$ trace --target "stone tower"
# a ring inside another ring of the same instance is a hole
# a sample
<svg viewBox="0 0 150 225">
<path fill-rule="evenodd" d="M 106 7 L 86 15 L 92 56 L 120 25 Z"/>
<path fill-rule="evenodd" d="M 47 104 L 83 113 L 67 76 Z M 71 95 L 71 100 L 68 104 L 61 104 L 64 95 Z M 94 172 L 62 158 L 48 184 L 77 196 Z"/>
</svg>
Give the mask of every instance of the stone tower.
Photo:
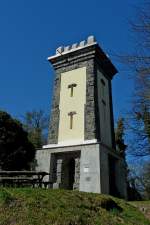
<svg viewBox="0 0 150 225">
<path fill-rule="evenodd" d="M 42 150 L 38 150 L 36 155 L 38 164 L 37 170 L 42 170 L 50 172 L 50 177 L 46 178 L 50 180 L 52 188 L 76 189 L 88 192 L 104 193 L 126 197 L 126 189 L 125 168 L 124 159 L 119 156 L 115 150 L 114 127 L 113 116 L 112 99 L 111 80 L 117 71 L 107 55 L 103 51 L 95 40 L 92 35 L 86 39 L 88 40 L 73 44 L 72 46 L 60 47 L 56 50 L 56 55 L 47 58 L 52 65 L 55 71 L 54 86 L 49 133 L 48 143 Z"/>
</svg>

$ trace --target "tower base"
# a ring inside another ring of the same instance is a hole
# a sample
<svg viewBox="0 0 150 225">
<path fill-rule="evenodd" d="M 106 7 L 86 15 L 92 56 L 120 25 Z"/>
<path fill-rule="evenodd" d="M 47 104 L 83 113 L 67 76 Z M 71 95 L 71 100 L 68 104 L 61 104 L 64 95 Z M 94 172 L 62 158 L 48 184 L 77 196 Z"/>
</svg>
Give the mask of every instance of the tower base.
<svg viewBox="0 0 150 225">
<path fill-rule="evenodd" d="M 36 155 L 37 164 L 36 171 L 45 171 L 51 174 L 45 178 L 45 181 L 50 181 L 52 188 L 72 189 L 87 192 L 109 194 L 127 199 L 126 176 L 125 163 L 123 158 L 122 158 L 114 151 L 101 143 L 92 143 L 88 144 L 77 145 L 63 146 L 59 146 L 44 148 L 46 149 L 37 150 Z"/>
</svg>

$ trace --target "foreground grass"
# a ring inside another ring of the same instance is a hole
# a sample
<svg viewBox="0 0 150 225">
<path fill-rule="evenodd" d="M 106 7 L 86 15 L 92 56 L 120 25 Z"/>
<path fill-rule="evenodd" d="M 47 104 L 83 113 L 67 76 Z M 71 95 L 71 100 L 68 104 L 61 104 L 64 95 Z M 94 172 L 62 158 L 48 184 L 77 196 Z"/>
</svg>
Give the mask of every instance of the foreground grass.
<svg viewBox="0 0 150 225">
<path fill-rule="evenodd" d="M 104 195 L 97 194 L 85 193 L 75 191 L 55 190 L 33 189 L 29 189 L 21 188 L 23 189 L 0 188 L 0 225 L 135 225 L 150 225 L 150 222 L 133 206 L 122 200 L 108 196 Z"/>
<path fill-rule="evenodd" d="M 150 220 L 150 201 L 134 201 L 130 202 L 130 204 L 136 207 Z"/>
</svg>

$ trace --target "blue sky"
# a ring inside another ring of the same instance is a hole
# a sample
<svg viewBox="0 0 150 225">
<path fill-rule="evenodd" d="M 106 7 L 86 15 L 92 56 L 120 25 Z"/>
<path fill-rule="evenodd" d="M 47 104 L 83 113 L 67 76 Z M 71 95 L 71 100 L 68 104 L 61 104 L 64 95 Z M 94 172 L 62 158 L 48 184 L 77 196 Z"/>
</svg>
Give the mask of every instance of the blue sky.
<svg viewBox="0 0 150 225">
<path fill-rule="evenodd" d="M 50 108 L 52 92 L 53 70 L 47 60 L 47 57 L 54 54 L 56 48 L 62 45 L 68 45 L 86 39 L 89 35 L 93 34 L 105 52 L 109 54 L 113 62 L 119 71 L 113 81 L 113 98 L 115 119 L 130 107 L 130 99 L 133 89 L 133 83 L 129 76 L 128 71 L 124 69 L 120 63 L 115 59 L 114 54 L 118 54 L 133 50 L 134 46 L 134 42 L 128 22 L 135 16 L 135 5 L 140 6 L 142 1 L 138 0 L 131 1 L 131 0 L 122 1 L 118 0 L 107 0 L 103 1 L 99 0 L 78 0 L 74 1 L 68 0 L 57 0 L 53 1 L 49 0 L 6 0 L 0 2 L 0 108 L 7 111 L 15 117 L 19 117 L 27 111 L 34 109 L 42 109 L 49 114 Z"/>
</svg>

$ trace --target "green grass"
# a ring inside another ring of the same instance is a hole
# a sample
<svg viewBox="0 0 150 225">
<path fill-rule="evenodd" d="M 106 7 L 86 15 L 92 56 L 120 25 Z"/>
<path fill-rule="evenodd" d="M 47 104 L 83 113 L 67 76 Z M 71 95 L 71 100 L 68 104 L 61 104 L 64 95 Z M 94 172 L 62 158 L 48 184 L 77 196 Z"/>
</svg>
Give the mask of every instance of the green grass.
<svg viewBox="0 0 150 225">
<path fill-rule="evenodd" d="M 141 211 L 142 211 L 145 216 L 150 220 L 150 201 L 146 200 L 148 201 L 134 201 L 130 202 L 130 204 L 136 207 Z"/>
<path fill-rule="evenodd" d="M 150 225 L 150 222 L 133 206 L 122 200 L 105 195 L 96 194 L 79 192 L 75 191 L 57 190 L 52 190 L 21 188 L 17 189 L 9 188 L 0 188 L 0 225 Z"/>
</svg>

